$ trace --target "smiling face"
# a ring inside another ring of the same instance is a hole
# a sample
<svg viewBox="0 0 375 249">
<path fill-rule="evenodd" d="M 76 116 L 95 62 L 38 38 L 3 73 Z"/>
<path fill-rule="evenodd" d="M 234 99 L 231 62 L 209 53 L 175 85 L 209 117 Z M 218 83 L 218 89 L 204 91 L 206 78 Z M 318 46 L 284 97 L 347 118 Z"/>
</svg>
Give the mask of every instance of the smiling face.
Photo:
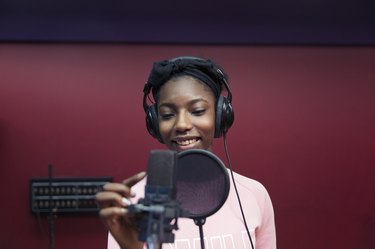
<svg viewBox="0 0 375 249">
<path fill-rule="evenodd" d="M 186 76 L 182 76 L 172 79 L 165 83 L 160 89 L 157 102 L 158 110 L 158 118 L 160 134 L 162 139 L 169 149 L 179 151 L 191 149 L 202 149 L 211 150 L 214 135 L 215 125 L 215 99 L 213 94 L 209 87 L 192 77 Z"/>
</svg>

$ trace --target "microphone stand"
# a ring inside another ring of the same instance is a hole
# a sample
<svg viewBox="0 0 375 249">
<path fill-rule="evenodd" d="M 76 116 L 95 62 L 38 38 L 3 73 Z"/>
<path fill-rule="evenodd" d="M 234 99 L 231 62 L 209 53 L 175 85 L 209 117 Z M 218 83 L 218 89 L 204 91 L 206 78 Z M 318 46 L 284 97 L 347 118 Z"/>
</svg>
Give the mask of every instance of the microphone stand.
<svg viewBox="0 0 375 249">
<path fill-rule="evenodd" d="M 48 218 L 49 224 L 49 246 L 50 249 L 54 249 L 54 217 L 52 203 L 52 164 L 49 164 L 48 169 L 49 187 L 49 214 Z"/>
<path fill-rule="evenodd" d="M 162 245 L 162 243 L 158 240 L 156 235 L 152 235 L 147 238 L 147 248 L 150 249 L 161 249 Z"/>
<path fill-rule="evenodd" d="M 137 225 L 140 230 L 139 239 L 141 241 L 146 242 L 147 248 L 150 249 L 162 249 L 162 243 L 171 243 L 174 241 L 174 237 L 173 230 L 178 230 L 177 218 L 181 216 L 181 211 L 176 201 L 172 201 L 167 203 L 150 205 L 144 205 L 142 202 L 145 200 L 141 199 L 138 204 L 133 204 L 128 207 L 129 213 L 138 214 L 143 214 L 143 217 L 139 220 Z"/>
<path fill-rule="evenodd" d="M 165 210 L 165 206 L 156 205 L 155 206 L 151 206 L 145 207 L 144 208 L 148 209 L 147 228 L 146 240 L 147 248 L 150 249 L 161 249 L 162 245 L 162 242 L 164 238 L 164 230 Z"/>
<path fill-rule="evenodd" d="M 205 218 L 196 218 L 195 217 L 194 222 L 199 228 L 200 239 L 201 245 L 201 249 L 205 249 L 204 237 L 203 230 L 203 225 L 205 224 L 206 220 Z"/>
</svg>

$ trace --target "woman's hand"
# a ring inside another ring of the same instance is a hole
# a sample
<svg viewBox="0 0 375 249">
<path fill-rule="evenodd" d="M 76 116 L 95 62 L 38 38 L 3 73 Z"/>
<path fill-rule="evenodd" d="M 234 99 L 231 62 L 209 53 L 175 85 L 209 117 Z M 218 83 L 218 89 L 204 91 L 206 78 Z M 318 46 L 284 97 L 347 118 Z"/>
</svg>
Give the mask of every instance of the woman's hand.
<svg viewBox="0 0 375 249">
<path fill-rule="evenodd" d="M 96 201 L 100 209 L 99 215 L 105 225 L 122 249 L 143 249 L 143 242 L 138 240 L 138 232 L 134 223 L 134 219 L 133 215 L 129 214 L 127 209 L 130 204 L 129 198 L 133 197 L 136 195 L 131 191 L 131 187 L 144 178 L 146 174 L 145 172 L 141 172 L 126 179 L 121 183 L 108 183 L 103 186 L 103 191 L 96 193 Z"/>
</svg>

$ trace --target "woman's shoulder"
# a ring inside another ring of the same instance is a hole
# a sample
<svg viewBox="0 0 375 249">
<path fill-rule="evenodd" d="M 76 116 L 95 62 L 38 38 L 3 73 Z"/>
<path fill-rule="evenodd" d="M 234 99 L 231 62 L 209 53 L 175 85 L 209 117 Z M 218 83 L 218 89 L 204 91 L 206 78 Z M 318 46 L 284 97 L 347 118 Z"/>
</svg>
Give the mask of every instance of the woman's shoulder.
<svg viewBox="0 0 375 249">
<path fill-rule="evenodd" d="M 268 196 L 268 192 L 265 186 L 259 181 L 248 177 L 236 172 L 233 172 L 233 177 L 238 188 L 240 188 L 244 191 L 249 191 L 253 194 L 254 194 L 260 197 L 261 196 Z M 227 173 L 231 174 L 230 170 L 228 169 L 229 172 Z M 232 178 L 231 181 L 233 180 Z"/>
</svg>

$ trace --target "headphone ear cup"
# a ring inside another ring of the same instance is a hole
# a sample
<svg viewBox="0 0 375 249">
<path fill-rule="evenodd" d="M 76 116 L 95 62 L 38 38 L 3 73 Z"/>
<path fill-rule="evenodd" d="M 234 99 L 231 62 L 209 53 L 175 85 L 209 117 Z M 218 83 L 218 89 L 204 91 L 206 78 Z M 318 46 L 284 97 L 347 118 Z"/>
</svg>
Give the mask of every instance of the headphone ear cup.
<svg viewBox="0 0 375 249">
<path fill-rule="evenodd" d="M 216 109 L 215 126 L 215 138 L 219 138 L 220 137 L 227 132 L 233 123 L 234 119 L 234 114 L 232 106 L 230 102 L 227 98 L 223 96 L 219 96 L 217 103 Z"/>
<path fill-rule="evenodd" d="M 156 105 L 154 104 L 150 106 L 149 107 L 146 114 L 146 126 L 148 131 L 150 135 L 157 139 L 159 142 L 163 143 L 163 142 L 160 135 L 158 121 L 158 117 L 156 107 Z"/>
</svg>

